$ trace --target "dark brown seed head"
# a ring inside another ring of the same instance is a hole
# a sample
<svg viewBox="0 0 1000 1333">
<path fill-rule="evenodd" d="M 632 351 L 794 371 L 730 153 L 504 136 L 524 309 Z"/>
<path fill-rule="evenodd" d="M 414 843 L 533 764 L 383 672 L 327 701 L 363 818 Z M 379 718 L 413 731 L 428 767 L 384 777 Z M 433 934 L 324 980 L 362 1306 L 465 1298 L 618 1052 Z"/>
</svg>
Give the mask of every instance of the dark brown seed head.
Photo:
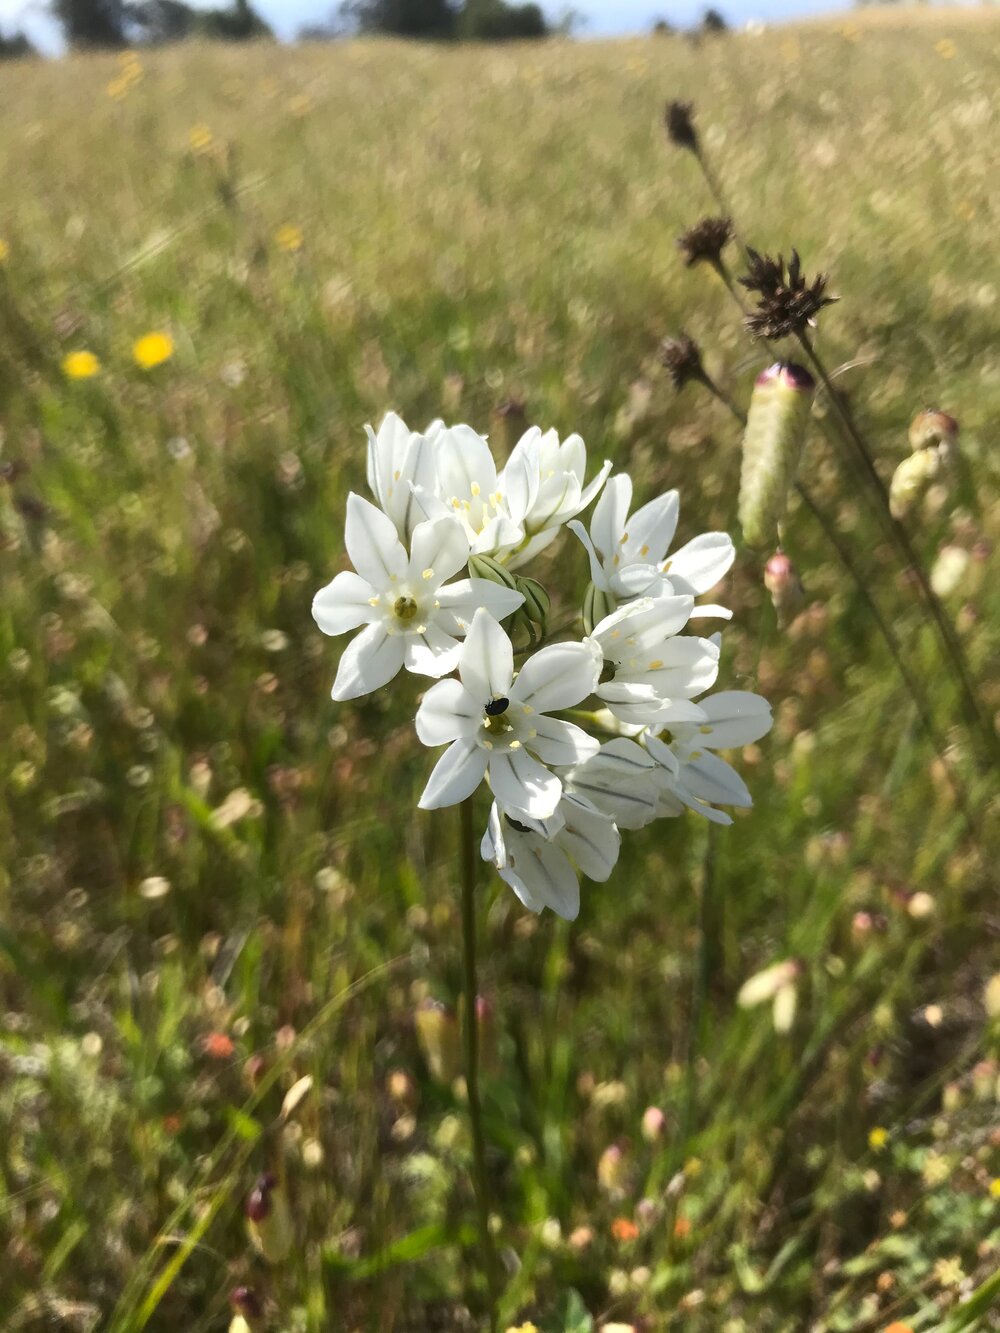
<svg viewBox="0 0 1000 1333">
<path fill-rule="evenodd" d="M 675 388 L 679 390 L 692 381 L 704 381 L 705 376 L 698 344 L 683 331 L 677 338 L 667 338 L 662 341 L 660 347 L 660 361 L 667 371 Z"/>
<path fill-rule="evenodd" d="M 782 255 L 775 258 L 760 254 L 748 246 L 748 273 L 738 281 L 748 290 L 757 294 L 757 308 L 745 318 L 745 327 L 755 337 L 777 339 L 803 333 L 807 327 L 814 325 L 816 316 L 823 307 L 838 299 L 825 295 L 827 277 L 820 273 L 810 284 L 803 275 L 799 255 L 794 249 L 787 269 Z"/>
<path fill-rule="evenodd" d="M 699 148 L 698 136 L 692 121 L 693 103 L 674 100 L 665 104 L 664 123 L 668 137 L 673 144 L 697 153 Z"/>
<path fill-rule="evenodd" d="M 686 266 L 691 267 L 700 262 L 706 262 L 716 266 L 720 263 L 722 250 L 733 237 L 733 227 L 731 219 L 727 217 L 708 217 L 702 219 L 682 234 L 677 240 L 677 244 L 682 253 Z"/>
</svg>

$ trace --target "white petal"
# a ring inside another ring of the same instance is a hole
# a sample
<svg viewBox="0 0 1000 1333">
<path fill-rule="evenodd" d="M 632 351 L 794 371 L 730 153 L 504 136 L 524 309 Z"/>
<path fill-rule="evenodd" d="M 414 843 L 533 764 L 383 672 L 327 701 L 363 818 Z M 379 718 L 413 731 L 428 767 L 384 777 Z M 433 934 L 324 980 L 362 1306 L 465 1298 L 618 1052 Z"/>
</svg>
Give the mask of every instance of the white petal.
<svg viewBox="0 0 1000 1333">
<path fill-rule="evenodd" d="M 491 699 L 510 696 L 513 673 L 513 652 L 510 639 L 492 615 L 481 607 L 474 614 L 463 648 L 458 668 L 462 682 L 473 697 L 484 706 Z"/>
<path fill-rule="evenodd" d="M 451 679 L 440 681 L 427 690 L 416 713 L 415 724 L 417 735 L 421 742 L 428 746 L 437 746 L 449 743 L 461 737 L 472 737 L 478 729 L 482 718 L 482 706 L 469 695 L 460 681 Z"/>
<path fill-rule="evenodd" d="M 484 579 L 473 578 L 460 580 L 438 589 L 437 596 L 442 622 L 453 634 L 465 635 L 477 610 L 483 608 L 499 622 L 523 604 L 524 598 L 520 592 Z"/>
<path fill-rule="evenodd" d="M 679 509 L 679 496 L 675 489 L 649 502 L 629 517 L 627 524 L 628 539 L 623 549 L 623 562 L 640 562 L 659 564 L 664 558 L 676 531 Z"/>
<path fill-rule="evenodd" d="M 537 426 L 529 429 L 516 444 L 498 480 L 498 489 L 505 497 L 511 515 L 517 522 L 522 522 L 534 503 L 539 481 L 538 442 L 541 432 Z"/>
<path fill-rule="evenodd" d="M 370 624 L 343 651 L 332 693 L 333 700 L 344 701 L 360 697 L 381 688 L 396 676 L 403 665 L 404 643 L 402 636 L 389 635 L 383 624 Z"/>
<path fill-rule="evenodd" d="M 524 535 L 523 527 L 504 514 L 498 514 L 487 522 L 471 543 L 473 554 L 494 554 L 520 545 Z"/>
<path fill-rule="evenodd" d="M 600 648 L 592 639 L 581 643 L 556 644 L 543 648 L 527 659 L 511 689 L 509 697 L 531 707 L 536 712 L 545 712 L 573 707 L 595 691 L 603 664 Z"/>
<path fill-rule="evenodd" d="M 544 764 L 558 766 L 568 766 L 581 763 L 596 754 L 600 747 L 598 741 L 574 724 L 558 719 L 541 715 L 532 719 L 535 735 L 525 742 L 526 747 Z"/>
<path fill-rule="evenodd" d="M 590 534 L 594 545 L 600 553 L 604 562 L 608 563 L 614 555 L 619 552 L 621 540 L 625 533 L 628 514 L 632 498 L 632 483 L 628 474 L 620 473 L 611 478 L 606 484 L 594 511 L 591 523 Z"/>
<path fill-rule="evenodd" d="M 418 498 L 426 493 L 433 493 L 437 483 L 435 466 L 436 456 L 433 441 L 426 436 L 413 434 L 409 441 L 398 476 L 394 476 L 391 496 L 386 511 L 393 519 L 402 538 L 409 542 L 417 525 L 426 518 L 423 505 Z"/>
<path fill-rule="evenodd" d="M 347 515 L 345 529 L 345 542 L 349 556 L 357 572 L 380 593 L 386 591 L 406 575 L 407 565 L 406 554 L 391 520 L 373 505 L 354 493 L 350 493 L 347 502 Z"/>
<path fill-rule="evenodd" d="M 591 502 L 605 483 L 612 467 L 611 460 L 605 460 L 599 472 L 581 492 L 579 503 L 579 512 L 588 507 Z"/>
<path fill-rule="evenodd" d="M 375 591 L 365 580 L 352 571 L 343 571 L 315 595 L 312 606 L 312 614 L 321 632 L 330 635 L 339 635 L 376 619 L 379 615 L 378 609 L 369 605 Z"/>
<path fill-rule="evenodd" d="M 677 592 L 697 595 L 708 591 L 727 573 L 735 558 L 735 548 L 727 533 L 706 533 L 698 536 L 681 548 L 666 561 L 663 570 Z"/>
<path fill-rule="evenodd" d="M 405 648 L 404 662 L 406 669 L 412 673 L 438 678 L 448 674 L 456 668 L 461 650 L 461 644 L 439 624 L 431 622 L 421 630 L 408 633 L 404 636 Z"/>
<path fill-rule="evenodd" d="M 573 770 L 568 779 L 573 791 L 582 795 L 603 813 L 611 818 L 622 828 L 637 829 L 645 826 L 656 817 L 659 791 L 657 786 L 651 779 L 651 772 L 656 769 L 655 761 L 633 741 L 617 739 L 602 746 L 598 754 Z"/>
<path fill-rule="evenodd" d="M 474 742 L 464 738 L 455 740 L 439 759 L 432 772 L 419 801 L 419 808 L 429 810 L 457 804 L 472 794 L 478 787 L 484 778 L 489 755 Z"/>
<path fill-rule="evenodd" d="M 494 752 L 489 757 L 490 784 L 497 800 L 515 814 L 522 813 L 533 819 L 547 819 L 554 813 L 559 803 L 562 789 L 560 780 L 522 748 L 514 751 Z"/>
<path fill-rule="evenodd" d="M 612 592 L 619 598 L 643 597 L 655 597 L 673 589 L 665 588 L 665 581 L 658 566 L 645 563 L 620 564 L 610 576 L 609 585 Z"/>
<path fill-rule="evenodd" d="M 376 434 L 369 425 L 365 427 L 368 438 L 367 461 L 367 478 L 369 487 L 381 507 L 386 508 L 391 492 L 394 473 L 402 466 L 402 461 L 411 435 L 405 424 L 395 412 L 388 412 L 384 418 Z"/>
<path fill-rule="evenodd" d="M 487 441 L 468 425 L 457 425 L 441 431 L 435 438 L 436 464 L 441 496 L 447 504 L 454 498 L 465 500 L 477 494 L 486 496 L 496 489 L 496 469 Z"/>
<path fill-rule="evenodd" d="M 557 525 L 579 511 L 580 489 L 579 481 L 572 473 L 561 471 L 542 481 L 528 516 L 527 529 L 533 533 L 553 524 Z"/>
<path fill-rule="evenodd" d="M 767 700 L 756 694 L 744 691 L 722 691 L 700 701 L 700 705 L 707 717 L 700 742 L 710 749 L 724 749 L 751 744 L 769 732 L 773 723 L 771 709 Z"/>
<path fill-rule="evenodd" d="M 608 880 L 617 861 L 622 839 L 613 821 L 578 796 L 566 795 L 559 806 L 565 822 L 563 830 L 557 835 L 558 845 L 570 855 L 582 873 L 591 879 L 602 882 Z"/>
<path fill-rule="evenodd" d="M 421 523 L 414 527 L 409 565 L 409 579 L 417 587 L 423 586 L 433 590 L 457 573 L 467 562 L 469 555 L 469 543 L 463 527 L 456 518 L 445 518 Z"/>
<path fill-rule="evenodd" d="M 718 604 L 695 604 L 691 612 L 690 618 L 719 618 L 730 621 L 733 617 L 733 611 Z"/>
<path fill-rule="evenodd" d="M 546 905 L 564 919 L 575 920 L 579 910 L 579 884 L 576 873 L 564 852 L 554 845 L 533 834 L 521 834 L 508 829 L 506 865 L 499 872 L 528 909 L 539 913 Z"/>
<path fill-rule="evenodd" d="M 591 578 L 596 587 L 606 590 L 608 586 L 608 581 L 599 555 L 589 535 L 583 525 L 577 520 L 571 520 L 566 525 L 579 539 L 587 551 L 589 557 L 591 569 Z"/>
<path fill-rule="evenodd" d="M 752 798 L 742 778 L 728 763 L 713 753 L 704 752 L 696 760 L 692 759 L 681 767 L 678 790 L 682 797 L 686 793 L 697 801 L 747 808 L 752 806 Z"/>
<path fill-rule="evenodd" d="M 506 567 L 512 571 L 522 568 L 550 545 L 559 535 L 562 530 L 561 525 L 546 528 L 531 537 L 513 554 L 506 558 Z"/>
</svg>

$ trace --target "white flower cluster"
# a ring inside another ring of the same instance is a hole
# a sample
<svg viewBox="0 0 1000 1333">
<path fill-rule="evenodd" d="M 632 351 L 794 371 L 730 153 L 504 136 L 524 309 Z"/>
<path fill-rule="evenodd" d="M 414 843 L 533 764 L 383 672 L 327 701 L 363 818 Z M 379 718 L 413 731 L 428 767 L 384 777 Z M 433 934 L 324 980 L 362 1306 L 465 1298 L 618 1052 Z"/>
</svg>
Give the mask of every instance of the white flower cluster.
<svg viewBox="0 0 1000 1333">
<path fill-rule="evenodd" d="M 718 806 L 750 807 L 751 797 L 740 776 L 715 752 L 752 743 L 771 729 L 771 711 L 764 698 L 739 690 L 706 695 L 718 675 L 721 635 L 682 634 L 690 621 L 731 616 L 722 606 L 696 602 L 725 576 L 736 553 L 725 533 L 702 534 L 669 555 L 680 511 L 677 491 L 668 492 L 631 513 L 632 482 L 624 473 L 609 478 L 610 462 L 585 486 L 586 451 L 581 438 L 533 428 L 522 437 L 499 473 L 486 439 L 465 425 L 412 432 L 392 413 L 368 442 L 368 482 L 376 504 L 352 493 L 347 499 L 346 548 L 355 570 L 341 572 L 314 597 L 313 614 L 321 630 L 332 635 L 361 630 L 343 652 L 332 694 L 337 701 L 357 698 L 385 686 L 402 669 L 438 679 L 424 694 L 416 715 L 416 733 L 427 747 L 445 747 L 418 802 L 424 810 L 453 805 L 472 795 L 487 777 L 494 799 L 481 851 L 529 909 L 574 918 L 579 910 L 579 873 L 604 882 L 617 862 L 622 831 L 691 809 L 720 824 L 732 821 Z M 553 541 L 567 525 L 587 548 L 591 570 L 582 639 L 536 646 L 536 626 L 543 640 L 548 599 L 538 582 L 516 573 Z M 553 715 L 568 709 L 612 737 L 602 743 L 576 723 Z M 576 518 L 597 497 L 589 532 Z M 528 638 L 530 647 L 515 651 L 511 636 Z"/>
</svg>

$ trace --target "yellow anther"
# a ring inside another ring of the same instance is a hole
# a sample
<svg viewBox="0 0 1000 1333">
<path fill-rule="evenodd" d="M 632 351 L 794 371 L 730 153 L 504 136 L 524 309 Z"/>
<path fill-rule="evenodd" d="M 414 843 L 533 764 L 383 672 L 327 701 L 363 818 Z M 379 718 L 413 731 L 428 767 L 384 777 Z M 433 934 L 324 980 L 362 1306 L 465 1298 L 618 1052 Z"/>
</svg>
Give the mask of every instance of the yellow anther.
<svg viewBox="0 0 1000 1333">
<path fill-rule="evenodd" d="M 481 490 L 480 485 L 476 482 L 472 482 L 470 488 L 472 496 L 475 497 L 479 496 Z"/>
<path fill-rule="evenodd" d="M 661 659 L 656 659 L 648 664 L 648 670 L 657 670 L 662 668 L 664 664 Z"/>
<path fill-rule="evenodd" d="M 427 580 L 433 577 L 434 572 L 432 568 L 427 568 L 422 571 L 422 578 Z"/>
<path fill-rule="evenodd" d="M 509 747 L 510 750 L 513 750 L 521 748 L 521 742 L 516 739 L 510 742 Z"/>
<path fill-rule="evenodd" d="M 698 728 L 700 734 L 709 735 L 712 733 L 713 729 L 710 725 L 703 725 Z"/>
</svg>

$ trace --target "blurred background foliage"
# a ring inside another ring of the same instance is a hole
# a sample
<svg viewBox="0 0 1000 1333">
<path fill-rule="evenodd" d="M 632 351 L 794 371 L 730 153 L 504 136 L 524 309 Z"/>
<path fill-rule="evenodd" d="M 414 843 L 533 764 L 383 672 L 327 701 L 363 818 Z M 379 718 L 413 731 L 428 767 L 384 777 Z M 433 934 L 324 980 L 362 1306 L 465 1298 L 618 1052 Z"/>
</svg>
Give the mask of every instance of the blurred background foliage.
<svg viewBox="0 0 1000 1333">
<path fill-rule="evenodd" d="M 3 733 L 0 898 L 0 1322 L 8 1328 L 225 1328 L 233 1286 L 255 1290 L 261 1329 L 474 1329 L 484 1300 L 471 1227 L 467 1130 L 450 1045 L 460 967 L 454 819 L 415 811 L 431 758 L 414 739 L 415 680 L 349 707 L 329 703 L 337 648 L 314 630 L 310 596 L 341 567 L 345 493 L 364 489 L 363 425 L 393 406 L 415 427 L 440 414 L 488 430 L 501 453 L 527 421 L 574 431 L 635 475 L 640 499 L 679 486 L 682 536 L 734 523 L 740 433 L 723 407 L 694 388 L 675 394 L 657 360 L 659 339 L 683 328 L 700 340 L 711 375 L 742 405 L 773 349 L 748 343 L 722 284 L 682 265 L 673 238 L 711 206 L 693 159 L 666 147 L 659 118 L 665 96 L 696 97 L 700 132 L 750 242 L 830 272 L 839 303 L 823 315 L 818 341 L 891 476 L 916 410 L 939 405 L 958 416 L 972 500 L 945 495 L 911 522 L 996 715 L 999 358 L 996 333 L 1000 26 L 987 14 L 804 26 L 689 45 L 679 40 L 444 49 L 367 40 L 302 48 L 191 46 L 7 66 L 0 88 L 0 472 L 0 729 Z M 577 924 L 532 916 L 482 872 L 488 1135 L 509 1282 L 504 1315 L 551 1330 L 619 1324 L 718 1331 L 992 1328 L 999 1216 L 996 776 L 977 765 L 950 676 L 904 575 L 815 421 L 802 473 L 836 518 L 932 695 L 949 753 L 934 756 L 857 592 L 794 499 L 784 542 L 806 588 L 802 609 L 779 629 L 757 559 L 743 553 L 729 582 L 726 678 L 774 701 L 776 731 L 738 757 L 757 806 L 714 840 L 693 816 L 633 837 L 610 883 L 586 886 Z M 278 1177 L 295 1243 L 272 1263 L 248 1238 L 240 1206 L 262 1170 Z M 789 1034 L 734 999 L 751 973 L 796 958 L 797 1012 Z M 587 576 L 579 552 L 559 549 L 545 581 L 564 611 L 576 606 Z M 980 824 L 971 837 L 955 804 L 946 769 L 968 786 Z M 430 1045 L 413 1021 L 428 997 L 447 1005 Z"/>
</svg>

